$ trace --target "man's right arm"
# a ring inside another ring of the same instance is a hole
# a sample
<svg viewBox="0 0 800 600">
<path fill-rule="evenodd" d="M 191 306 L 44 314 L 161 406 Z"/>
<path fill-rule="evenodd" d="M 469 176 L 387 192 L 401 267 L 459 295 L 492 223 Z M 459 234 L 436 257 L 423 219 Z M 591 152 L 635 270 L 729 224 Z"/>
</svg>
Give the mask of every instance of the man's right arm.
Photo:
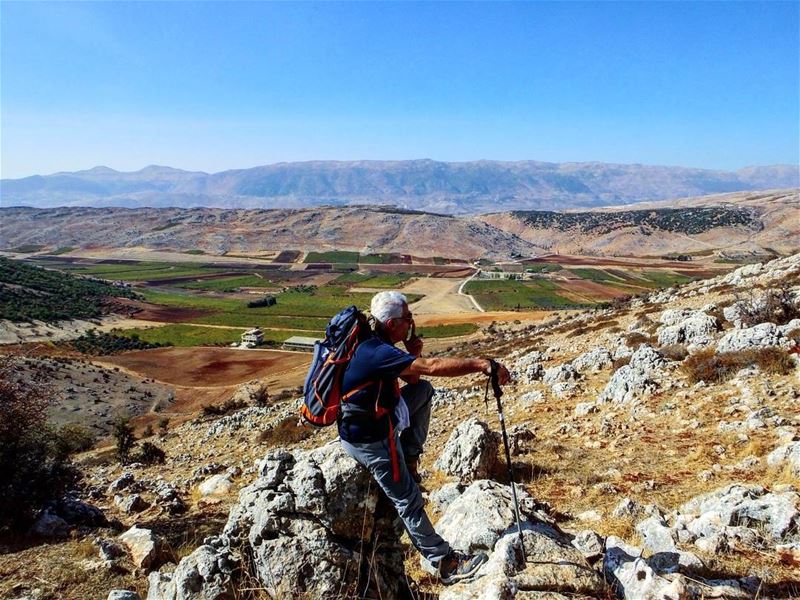
<svg viewBox="0 0 800 600">
<path fill-rule="evenodd" d="M 476 373 L 491 374 L 491 361 L 486 358 L 460 358 L 438 357 L 429 358 L 417 357 L 400 375 L 401 379 L 407 376 L 416 377 L 424 376 L 443 377 L 453 377 Z M 498 377 L 500 385 L 504 385 L 510 381 L 510 374 L 504 365 L 498 365 Z"/>
</svg>

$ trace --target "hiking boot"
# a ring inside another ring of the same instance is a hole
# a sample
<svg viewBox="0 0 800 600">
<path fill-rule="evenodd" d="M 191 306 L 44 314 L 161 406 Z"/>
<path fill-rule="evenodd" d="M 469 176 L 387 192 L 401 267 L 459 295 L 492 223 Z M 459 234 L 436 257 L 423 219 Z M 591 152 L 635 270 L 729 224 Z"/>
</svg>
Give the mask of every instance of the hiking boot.
<svg viewBox="0 0 800 600">
<path fill-rule="evenodd" d="M 419 459 L 417 458 L 406 460 L 407 469 L 413 481 L 420 485 L 422 478 L 419 472 Z"/>
<path fill-rule="evenodd" d="M 488 559 L 487 555 L 481 552 L 474 555 L 468 555 L 457 552 L 452 552 L 442 560 L 439 569 L 439 574 L 441 582 L 445 585 L 450 585 L 471 578 Z"/>
</svg>

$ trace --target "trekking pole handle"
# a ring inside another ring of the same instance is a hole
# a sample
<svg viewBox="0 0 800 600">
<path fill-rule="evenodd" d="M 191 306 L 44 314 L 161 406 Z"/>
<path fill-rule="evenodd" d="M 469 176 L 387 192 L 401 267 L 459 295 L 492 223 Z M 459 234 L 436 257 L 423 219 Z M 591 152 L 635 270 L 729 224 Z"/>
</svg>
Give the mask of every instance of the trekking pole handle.
<svg viewBox="0 0 800 600">
<path fill-rule="evenodd" d="M 499 381 L 499 363 L 493 359 L 489 357 L 490 367 L 490 378 L 493 391 L 495 398 L 499 399 L 503 394 Z"/>
</svg>

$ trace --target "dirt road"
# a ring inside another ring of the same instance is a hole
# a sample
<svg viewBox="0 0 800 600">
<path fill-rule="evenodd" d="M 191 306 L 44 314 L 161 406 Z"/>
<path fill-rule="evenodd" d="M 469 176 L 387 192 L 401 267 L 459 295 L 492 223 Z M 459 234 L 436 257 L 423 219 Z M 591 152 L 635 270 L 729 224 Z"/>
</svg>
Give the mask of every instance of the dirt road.
<svg viewBox="0 0 800 600">
<path fill-rule="evenodd" d="M 424 294 L 424 298 L 409 306 L 415 315 L 449 315 L 462 313 L 481 314 L 472 303 L 469 297 L 457 294 L 464 279 L 420 278 L 405 286 L 402 292 Z"/>
</svg>

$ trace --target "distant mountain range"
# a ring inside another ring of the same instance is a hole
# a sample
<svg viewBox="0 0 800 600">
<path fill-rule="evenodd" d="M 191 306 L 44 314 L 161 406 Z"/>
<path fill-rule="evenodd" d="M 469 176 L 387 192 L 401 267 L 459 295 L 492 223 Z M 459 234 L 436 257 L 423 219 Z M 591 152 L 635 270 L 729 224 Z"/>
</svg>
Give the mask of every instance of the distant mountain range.
<svg viewBox="0 0 800 600">
<path fill-rule="evenodd" d="M 321 161 L 286 163 L 215 173 L 193 172 L 153 165 L 136 172 L 120 172 L 106 167 L 42 176 L 0 180 L 0 206 L 55 207 L 59 206 L 132 207 L 304 208 L 323 205 L 388 204 L 410 209 L 451 214 L 477 214 L 495 211 L 532 210 L 557 210 L 626 204 L 730 192 L 800 187 L 800 168 L 796 165 L 749 167 L 734 172 L 638 164 L 515 162 L 481 161 L 456 163 L 427 160 L 401 161 Z"/>
</svg>

